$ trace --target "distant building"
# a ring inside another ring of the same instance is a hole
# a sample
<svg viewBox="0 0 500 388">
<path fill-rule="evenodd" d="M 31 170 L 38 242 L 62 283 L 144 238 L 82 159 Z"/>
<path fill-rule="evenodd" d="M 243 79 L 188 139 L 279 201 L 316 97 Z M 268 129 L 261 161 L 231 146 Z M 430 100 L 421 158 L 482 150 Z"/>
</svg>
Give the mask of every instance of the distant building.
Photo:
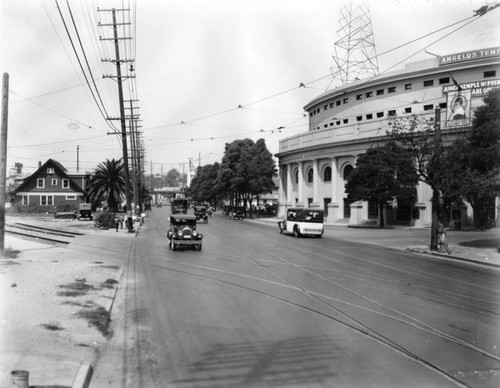
<svg viewBox="0 0 500 388">
<path fill-rule="evenodd" d="M 21 206 L 38 205 L 42 209 L 48 211 L 57 206 L 72 204 L 76 210 L 79 203 L 86 202 L 86 191 L 90 178 L 90 173 L 70 172 L 61 164 L 53 159 L 50 159 L 42 165 L 39 161 L 39 167 L 34 173 L 27 177 L 10 193 L 12 204 Z"/>
<path fill-rule="evenodd" d="M 418 114 L 430 119 L 436 116 L 436 108 L 441 108 L 440 113 L 442 137 L 450 139 L 458 132 L 470 128 L 475 109 L 483 103 L 483 98 L 491 89 L 500 87 L 500 47 L 468 51 L 408 64 L 404 69 L 353 82 L 324 93 L 309 102 L 304 108 L 309 113 L 309 131 L 281 140 L 278 153 L 280 182 L 279 203 L 279 214 L 283 215 L 288 207 L 304 206 L 324 208 L 326 223 L 344 222 L 354 224 L 378 219 L 378 208 L 376 203 L 366 202 L 349 203 L 345 191 L 346 178 L 355 167 L 357 157 L 365 153 L 368 148 L 387 142 L 388 116 L 403 117 Z M 403 198 L 397 198 L 388 212 L 388 223 L 422 226 L 431 224 L 431 189 L 422 183 L 417 188 L 418 200 L 415 206 Z M 472 217 L 472 210 L 469 205 L 452 210 L 451 220 L 466 221 Z M 489 220 L 498 220 L 498 201 L 489 205 Z"/>
</svg>

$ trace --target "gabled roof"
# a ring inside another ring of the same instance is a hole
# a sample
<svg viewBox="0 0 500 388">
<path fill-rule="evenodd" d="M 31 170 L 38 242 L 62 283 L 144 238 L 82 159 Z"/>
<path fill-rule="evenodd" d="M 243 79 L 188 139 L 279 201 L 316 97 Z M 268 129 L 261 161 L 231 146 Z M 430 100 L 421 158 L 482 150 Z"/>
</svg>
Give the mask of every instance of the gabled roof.
<svg viewBox="0 0 500 388">
<path fill-rule="evenodd" d="M 65 167 L 60 163 L 53 159 L 49 159 L 31 175 L 25 178 L 23 182 L 14 190 L 10 193 L 14 195 L 17 193 L 24 190 L 32 181 L 40 177 L 45 177 L 46 175 L 45 173 L 41 173 L 46 169 L 51 167 L 54 168 L 54 171 L 57 171 L 58 176 L 69 180 L 70 188 L 75 192 L 79 192 L 83 193 L 85 192 L 81 187 L 81 186 L 71 180 Z"/>
</svg>

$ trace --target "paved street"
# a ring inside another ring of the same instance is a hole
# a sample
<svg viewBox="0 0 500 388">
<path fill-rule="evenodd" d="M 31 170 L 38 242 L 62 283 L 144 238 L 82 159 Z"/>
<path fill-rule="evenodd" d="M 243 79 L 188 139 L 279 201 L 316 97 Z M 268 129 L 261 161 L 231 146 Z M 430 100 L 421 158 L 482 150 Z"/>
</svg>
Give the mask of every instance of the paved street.
<svg viewBox="0 0 500 388">
<path fill-rule="evenodd" d="M 198 228 L 204 234 L 203 251 L 170 251 L 167 246 L 168 208 L 155 208 L 123 259 L 124 271 L 112 314 L 114 335 L 99 357 L 91 387 L 166 387 L 303 386 L 447 387 L 496 387 L 500 385 L 500 340 L 498 269 L 416 254 L 363 243 L 352 238 L 347 242 L 346 235 L 366 232 L 328 227 L 322 239 L 293 237 L 279 234 L 276 225 L 249 221 L 230 220 L 218 214 Z M 397 230 L 390 238 L 397 239 Z"/>
</svg>

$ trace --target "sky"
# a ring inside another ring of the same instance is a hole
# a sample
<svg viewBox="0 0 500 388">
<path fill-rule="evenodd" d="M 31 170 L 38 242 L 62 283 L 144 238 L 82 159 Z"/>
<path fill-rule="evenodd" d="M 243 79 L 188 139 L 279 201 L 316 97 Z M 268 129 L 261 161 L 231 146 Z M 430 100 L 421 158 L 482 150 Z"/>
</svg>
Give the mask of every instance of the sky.
<svg viewBox="0 0 500 388">
<path fill-rule="evenodd" d="M 39 163 L 52 158 L 60 162 L 70 171 L 90 171 L 107 159 L 118 159 L 123 156 L 119 120 L 105 120 L 119 117 L 118 82 L 110 76 L 116 75 L 115 50 L 112 39 L 111 8 L 118 8 L 118 23 L 126 22 L 118 30 L 119 36 L 130 38 L 120 41 L 120 58 L 134 61 L 122 64 L 122 74 L 136 76 L 122 82 L 124 99 L 128 101 L 125 112 L 139 114 L 145 155 L 145 174 L 164 174 L 174 168 L 186 174 L 189 168 L 221 161 L 226 143 L 245 138 L 264 138 L 269 152 L 278 153 L 280 140 L 308 130 L 308 119 L 303 109 L 307 102 L 340 83 L 330 77 L 342 1 L 334 0 L 1 0 L 0 5 L 0 72 L 9 76 L 7 170 L 22 162 L 26 173 L 34 173 Z M 486 4 L 494 4 L 496 0 L 378 0 L 368 2 L 380 72 L 403 68 L 405 63 L 466 50 L 500 46 L 500 7 L 470 22 L 475 10 Z M 85 72 L 81 68 L 66 30 L 68 30 Z"/>
</svg>

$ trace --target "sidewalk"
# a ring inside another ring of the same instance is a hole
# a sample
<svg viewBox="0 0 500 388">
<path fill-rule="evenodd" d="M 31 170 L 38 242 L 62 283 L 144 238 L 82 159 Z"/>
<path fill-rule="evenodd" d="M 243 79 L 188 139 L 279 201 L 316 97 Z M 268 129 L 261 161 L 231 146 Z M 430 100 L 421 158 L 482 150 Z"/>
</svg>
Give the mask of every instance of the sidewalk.
<svg viewBox="0 0 500 388">
<path fill-rule="evenodd" d="M 32 219 L 7 217 L 7 223 L 19 222 L 72 231 L 83 231 L 85 235 L 75 237 L 69 245 L 49 245 L 6 235 L 4 247 L 8 250 L 20 250 L 16 258 L 1 258 L 0 263 L 0 350 L 0 387 L 11 387 L 11 372 L 21 370 L 29 371 L 29 387 L 87 387 L 98 349 L 106 344 L 106 326 L 121 276 L 123 262 L 127 255 L 129 244 L 135 238 L 135 233 L 128 233 L 127 229 L 115 230 L 102 230 L 94 227 L 92 221 L 56 220 L 48 218 Z"/>
<path fill-rule="evenodd" d="M 416 253 L 430 255 L 442 259 L 453 259 L 496 267 L 500 267 L 500 229 L 496 228 L 487 230 L 464 229 L 460 230 L 447 230 L 447 237 L 448 243 L 452 252 L 451 255 L 430 251 L 430 228 L 417 228 L 405 226 L 389 228 L 350 226 L 346 224 L 335 224 L 333 225 L 325 225 L 325 235 L 350 241 L 373 244 L 400 250 L 406 250 Z M 246 219 L 250 222 L 257 222 L 275 226 L 278 233 L 277 222 L 283 220 L 277 217 Z"/>
</svg>

